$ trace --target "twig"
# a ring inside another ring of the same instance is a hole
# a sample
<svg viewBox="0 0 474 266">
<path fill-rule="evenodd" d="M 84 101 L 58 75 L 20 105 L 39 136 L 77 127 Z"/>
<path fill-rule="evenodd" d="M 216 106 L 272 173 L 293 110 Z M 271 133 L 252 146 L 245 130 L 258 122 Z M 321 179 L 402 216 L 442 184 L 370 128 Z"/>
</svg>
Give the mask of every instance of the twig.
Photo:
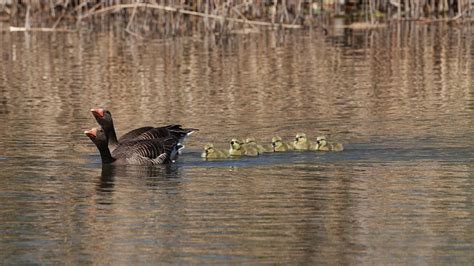
<svg viewBox="0 0 474 266">
<path fill-rule="evenodd" d="M 30 5 L 28 5 L 27 8 L 25 22 L 25 27 L 23 28 L 28 29 L 32 28 L 31 27 L 30 18 Z"/>
<path fill-rule="evenodd" d="M 453 17 L 452 20 L 456 20 L 459 19 L 465 15 L 468 14 L 471 9 L 474 9 L 473 7 L 468 8 L 470 7 L 468 7 L 465 11 Z"/>
<path fill-rule="evenodd" d="M 232 10 L 239 16 L 243 18 L 243 20 L 255 30 L 256 30 L 256 27 L 252 24 L 250 22 L 240 11 L 237 11 L 239 10 L 235 7 L 233 7 Z"/>
<path fill-rule="evenodd" d="M 137 33 L 134 32 L 128 29 L 125 29 L 125 31 L 131 35 L 140 39 L 143 39 L 143 37 Z"/>
<path fill-rule="evenodd" d="M 293 22 L 290 24 L 295 25 L 298 19 L 301 15 L 301 5 L 302 3 L 301 2 L 303 1 L 299 0 L 298 3 L 298 5 L 297 12 L 293 21 Z"/>
<path fill-rule="evenodd" d="M 61 14 L 54 24 L 53 25 L 52 29 L 55 29 L 61 20 L 64 16 L 64 14 Z"/>
<path fill-rule="evenodd" d="M 84 2 L 77 6 L 74 10 L 77 12 L 78 11 L 86 5 L 88 4 L 88 1 L 84 1 Z"/>
<path fill-rule="evenodd" d="M 133 9 L 133 11 L 130 19 L 128 23 L 127 24 L 126 31 L 127 29 L 127 33 L 133 20 L 135 16 L 137 8 L 138 8 L 138 5 L 140 0 L 137 0 L 136 5 Z"/>
</svg>

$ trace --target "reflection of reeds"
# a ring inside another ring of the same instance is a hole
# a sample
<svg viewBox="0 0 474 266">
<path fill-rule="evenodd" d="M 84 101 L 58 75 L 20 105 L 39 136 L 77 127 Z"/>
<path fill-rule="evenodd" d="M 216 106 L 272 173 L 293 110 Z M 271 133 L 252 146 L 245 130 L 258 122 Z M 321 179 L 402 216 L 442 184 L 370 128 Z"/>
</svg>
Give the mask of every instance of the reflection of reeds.
<svg viewBox="0 0 474 266">
<path fill-rule="evenodd" d="M 26 34 L 7 34 L 0 40 L 5 60 L 0 66 L 4 78 L 0 78 L 0 88 L 10 88 L 0 96 L 7 125 L 0 128 L 0 135 L 7 135 L 8 127 L 17 126 L 15 109 L 36 110 L 23 116 L 32 120 L 31 131 L 45 134 L 60 121 L 70 127 L 54 129 L 69 137 L 72 130 L 96 125 L 87 110 L 95 106 L 109 107 L 117 118 L 116 124 L 119 134 L 141 125 L 177 122 L 207 130 L 210 139 L 198 140 L 206 134 L 197 134 L 188 140 L 201 142 L 227 139 L 234 135 L 251 135 L 260 140 L 268 140 L 276 132 L 284 138 L 294 137 L 296 129 L 312 135 L 323 129 L 333 132 L 354 132 L 361 136 L 384 134 L 425 134 L 425 128 L 403 127 L 389 119 L 411 117 L 421 110 L 425 119 L 443 121 L 440 113 L 456 114 L 468 110 L 472 80 L 472 50 L 469 29 L 411 23 L 403 23 L 383 29 L 351 33 L 339 39 L 321 38 L 316 35 L 304 37 L 293 34 L 282 36 L 276 34 L 262 35 L 249 39 L 243 36 L 233 37 L 223 42 L 214 35 L 201 39 L 190 38 L 144 43 L 138 40 L 119 41 L 113 34 L 79 34 L 53 35 L 54 50 L 48 35 L 31 34 L 28 40 Z M 452 127 L 440 127 L 440 130 L 462 130 L 465 119 L 451 120 Z M 330 124 L 349 117 L 358 123 Z M 370 124 L 374 120 L 387 127 L 376 127 Z M 327 42 L 331 41 L 344 43 L 335 47 Z M 37 113 L 44 114 L 33 119 Z"/>
<path fill-rule="evenodd" d="M 259 0 L 238 0 L 234 1 L 214 0 L 182 0 L 134 1 L 130 0 L 94 1 L 79 0 L 21 1 L 0 0 L 0 19 L 5 20 L 10 20 L 12 25 L 25 27 L 16 27 L 12 30 L 35 30 L 40 31 L 63 30 L 59 25 L 69 29 L 73 25 L 99 25 L 105 27 L 118 24 L 128 32 L 136 36 L 153 31 L 163 35 L 174 35 L 198 31 L 226 33 L 235 32 L 242 32 L 242 28 L 254 30 L 258 27 L 273 28 L 300 28 L 319 25 L 320 18 L 325 18 L 334 14 L 353 16 L 372 24 L 376 23 L 379 17 L 405 19 L 431 18 L 448 15 L 454 20 L 471 14 L 471 1 L 457 0 L 452 1 L 418 0 L 393 1 L 379 0 L 352 0 L 338 1 L 330 0 L 326 1 L 312 0 Z"/>
</svg>

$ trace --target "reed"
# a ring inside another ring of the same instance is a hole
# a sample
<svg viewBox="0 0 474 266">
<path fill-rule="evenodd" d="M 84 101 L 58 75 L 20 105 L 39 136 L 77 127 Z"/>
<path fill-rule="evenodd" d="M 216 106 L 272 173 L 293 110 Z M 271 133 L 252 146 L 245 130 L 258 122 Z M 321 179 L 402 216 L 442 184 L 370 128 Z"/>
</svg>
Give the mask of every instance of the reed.
<svg viewBox="0 0 474 266">
<path fill-rule="evenodd" d="M 472 0 L 284 0 L 152 0 L 148 1 L 134 0 L 50 0 L 46 1 L 38 0 L 21 1 L 7 0 L 0 0 L 0 19 L 9 22 L 13 30 L 34 30 L 53 31 L 75 30 L 85 27 L 91 28 L 99 24 L 103 26 L 118 25 L 131 34 L 139 36 L 151 32 L 155 32 L 165 35 L 173 35 L 200 32 L 214 32 L 223 34 L 255 31 L 260 28 L 279 29 L 289 29 L 312 28 L 324 25 L 323 21 L 333 16 L 347 16 L 355 21 L 376 24 L 383 21 L 394 20 L 408 20 L 421 19 L 425 21 L 438 20 L 457 20 L 466 19 L 472 21 Z"/>
</svg>

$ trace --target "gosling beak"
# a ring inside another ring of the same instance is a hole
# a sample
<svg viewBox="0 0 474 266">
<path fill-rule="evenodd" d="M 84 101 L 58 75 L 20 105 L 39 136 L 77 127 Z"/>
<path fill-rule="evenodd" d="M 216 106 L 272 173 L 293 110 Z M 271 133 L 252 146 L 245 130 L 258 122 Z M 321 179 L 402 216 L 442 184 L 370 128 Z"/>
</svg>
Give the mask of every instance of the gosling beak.
<svg viewBox="0 0 474 266">
<path fill-rule="evenodd" d="M 98 119 L 103 118 L 104 114 L 104 109 L 100 108 L 96 109 L 92 109 L 90 110 L 94 117 L 98 118 L 100 118 Z"/>
<path fill-rule="evenodd" d="M 97 130 L 96 128 L 92 128 L 92 129 L 84 131 L 84 134 L 91 138 L 95 138 L 97 135 Z"/>
</svg>

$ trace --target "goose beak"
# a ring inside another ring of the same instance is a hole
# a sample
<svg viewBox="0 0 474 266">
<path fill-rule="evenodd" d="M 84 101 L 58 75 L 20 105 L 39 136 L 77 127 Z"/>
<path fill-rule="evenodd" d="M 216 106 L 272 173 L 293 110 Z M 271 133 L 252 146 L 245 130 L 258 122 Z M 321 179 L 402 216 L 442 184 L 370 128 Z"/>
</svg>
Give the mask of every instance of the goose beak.
<svg viewBox="0 0 474 266">
<path fill-rule="evenodd" d="M 91 138 L 95 138 L 97 135 L 97 130 L 96 128 L 92 128 L 92 129 L 84 131 L 84 134 Z"/>
<path fill-rule="evenodd" d="M 104 109 L 100 108 L 96 109 L 92 109 L 90 110 L 94 117 L 99 118 L 103 118 L 104 114 Z"/>
</svg>

